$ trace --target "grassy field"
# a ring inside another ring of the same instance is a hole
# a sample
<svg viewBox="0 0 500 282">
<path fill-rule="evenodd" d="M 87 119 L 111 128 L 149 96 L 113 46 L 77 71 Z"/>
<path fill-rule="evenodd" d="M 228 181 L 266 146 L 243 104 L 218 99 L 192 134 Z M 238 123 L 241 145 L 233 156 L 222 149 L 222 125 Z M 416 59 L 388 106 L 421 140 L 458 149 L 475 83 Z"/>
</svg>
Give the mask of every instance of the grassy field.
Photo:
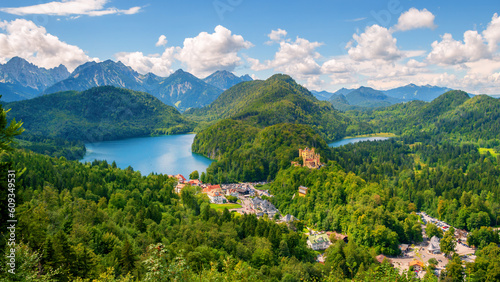
<svg viewBox="0 0 500 282">
<path fill-rule="evenodd" d="M 222 211 L 225 209 L 223 208 L 232 209 L 241 208 L 241 205 L 239 204 L 210 204 L 211 208 Z"/>
<path fill-rule="evenodd" d="M 486 154 L 488 151 L 492 156 L 496 157 L 498 154 L 494 149 L 486 148 L 479 148 L 479 153 L 482 154 Z"/>
</svg>

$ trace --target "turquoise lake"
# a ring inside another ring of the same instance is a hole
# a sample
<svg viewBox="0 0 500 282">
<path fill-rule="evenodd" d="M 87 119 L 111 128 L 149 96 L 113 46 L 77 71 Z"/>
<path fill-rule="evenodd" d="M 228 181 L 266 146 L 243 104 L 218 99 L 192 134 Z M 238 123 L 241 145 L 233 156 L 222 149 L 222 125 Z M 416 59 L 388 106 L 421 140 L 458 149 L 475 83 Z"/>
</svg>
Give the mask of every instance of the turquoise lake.
<svg viewBox="0 0 500 282">
<path fill-rule="evenodd" d="M 347 138 L 328 144 L 331 147 L 338 147 L 349 144 L 354 143 L 368 141 L 380 141 L 387 140 L 391 137 L 358 137 L 356 138 Z"/>
<path fill-rule="evenodd" d="M 183 134 L 181 135 L 172 135 L 153 137 L 147 137 L 133 138 L 114 141 L 106 141 L 86 144 L 87 152 L 81 162 L 91 162 L 96 159 L 101 160 L 106 160 L 110 165 L 114 160 L 119 168 L 126 169 L 129 165 L 136 171 L 140 171 L 142 175 L 147 175 L 153 172 L 155 173 L 170 174 L 174 175 L 179 173 L 183 175 L 187 178 L 192 171 L 198 170 L 200 174 L 205 171 L 212 161 L 204 156 L 192 153 L 191 148 L 195 134 Z"/>
</svg>

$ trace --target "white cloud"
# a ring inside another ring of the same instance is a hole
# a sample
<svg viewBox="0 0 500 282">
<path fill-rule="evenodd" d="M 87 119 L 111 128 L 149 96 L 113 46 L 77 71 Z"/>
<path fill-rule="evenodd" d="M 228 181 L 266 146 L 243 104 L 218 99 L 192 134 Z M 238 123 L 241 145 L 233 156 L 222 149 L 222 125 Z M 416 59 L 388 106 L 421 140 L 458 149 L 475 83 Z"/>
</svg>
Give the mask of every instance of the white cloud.
<svg viewBox="0 0 500 282">
<path fill-rule="evenodd" d="M 287 34 L 286 30 L 283 30 L 278 28 L 277 30 L 272 30 L 270 34 L 268 34 L 268 38 L 269 37 L 271 41 L 269 42 L 278 42 L 285 38 Z"/>
<path fill-rule="evenodd" d="M 315 61 L 322 56 L 315 50 L 323 43 L 315 42 L 311 42 L 305 39 L 297 37 L 295 41 L 281 41 L 279 50 L 276 52 L 273 60 L 266 60 L 263 64 L 257 59 L 250 58 L 246 59 L 252 64 L 251 69 L 257 71 L 271 69 L 277 71 L 286 73 L 301 79 L 308 75 L 320 74 L 320 65 Z"/>
<path fill-rule="evenodd" d="M 432 63 L 442 65 L 459 65 L 467 62 L 471 62 L 491 57 L 491 53 L 486 45 L 482 36 L 476 31 L 469 30 L 464 33 L 464 39 L 463 43 L 453 39 L 451 34 L 447 33 L 443 34 L 441 42 L 435 41 L 432 44 L 432 50 L 426 58 Z"/>
<path fill-rule="evenodd" d="M 0 57 L 4 61 L 13 57 L 18 56 L 25 59 L 34 64 L 41 67 L 50 68 L 56 67 L 63 64 L 71 71 L 79 65 L 90 60 L 98 60 L 97 58 L 92 59 L 85 54 L 85 52 L 76 46 L 68 44 L 59 40 L 59 38 L 47 32 L 44 27 L 40 27 L 31 21 L 23 19 L 18 19 L 9 22 L 5 21 L 0 23 L 0 28 L 6 32 L 0 34 Z"/>
<path fill-rule="evenodd" d="M 440 42 L 436 41 L 432 43 L 432 51 L 428 54 L 427 59 L 432 63 L 442 65 L 447 65 L 463 67 L 468 63 L 474 62 L 485 59 L 495 59 L 495 52 L 497 51 L 500 40 L 500 19 L 497 13 L 495 13 L 487 28 L 481 33 L 475 30 L 468 30 L 464 32 L 464 37 L 463 42 L 453 39 L 452 35 L 448 33 L 444 34 Z"/>
<path fill-rule="evenodd" d="M 365 32 L 359 35 L 354 33 L 353 40 L 345 47 L 349 48 L 348 53 L 351 58 L 356 61 L 374 60 L 393 61 L 402 57 L 402 54 L 396 45 L 397 41 L 388 29 L 377 25 L 366 27 Z"/>
<path fill-rule="evenodd" d="M 410 59 L 406 64 L 406 66 L 410 67 L 411 68 L 422 68 L 427 66 L 428 65 L 424 62 L 420 62 L 414 59 Z"/>
<path fill-rule="evenodd" d="M 435 16 L 429 11 L 427 9 L 419 10 L 415 8 L 410 8 L 409 10 L 401 14 L 398 20 L 398 23 L 392 29 L 403 31 L 422 28 L 429 28 L 433 29 L 437 26 L 434 23 Z"/>
<path fill-rule="evenodd" d="M 487 40 L 489 47 L 489 51 L 494 53 L 497 49 L 500 42 L 500 18 L 497 13 L 495 13 L 492 18 L 492 20 L 489 24 L 487 28 L 483 33 L 484 38 Z"/>
<path fill-rule="evenodd" d="M 321 67 L 321 72 L 325 74 L 341 73 L 345 73 L 350 71 L 346 62 L 334 59 L 333 59 L 326 61 Z"/>
<path fill-rule="evenodd" d="M 155 43 L 155 47 L 156 45 L 157 47 L 166 45 L 168 42 L 165 35 L 161 35 L 158 40 L 156 44 Z"/>
<path fill-rule="evenodd" d="M 130 52 L 132 53 L 123 52 L 115 54 L 116 59 L 126 65 L 129 66 L 141 74 L 145 74 L 150 72 L 156 75 L 160 76 L 165 77 L 169 75 L 173 72 L 171 68 L 172 64 L 174 60 L 175 47 L 170 47 L 165 49 L 164 53 L 161 56 L 157 54 L 155 55 L 150 55 L 146 56 L 141 52 Z"/>
<path fill-rule="evenodd" d="M 107 4 L 110 0 L 65 0 L 61 1 L 53 1 L 48 3 L 14 8 L 0 8 L 0 11 L 17 15 L 27 15 L 31 14 L 64 16 L 79 15 L 100 16 L 114 14 L 124 14 L 129 15 L 138 13 L 141 9 L 141 7 L 134 7 L 124 10 L 118 9 L 113 7 L 105 8 L 105 4 Z"/>
<path fill-rule="evenodd" d="M 310 90 L 314 90 L 321 91 L 324 84 L 324 81 L 319 78 L 321 77 L 317 76 L 311 76 L 307 78 L 306 82 L 307 83 L 303 86 Z"/>
<path fill-rule="evenodd" d="M 220 25 L 215 28 L 215 32 L 211 34 L 206 32 L 202 32 L 197 36 L 193 38 L 185 38 L 182 49 L 176 54 L 176 58 L 187 66 L 189 72 L 197 76 L 205 76 L 217 70 L 224 70 L 233 71 L 234 68 L 242 64 L 241 59 L 238 55 L 239 50 L 250 48 L 254 45 L 251 42 L 245 41 L 241 35 L 232 35 L 230 30 Z"/>
</svg>

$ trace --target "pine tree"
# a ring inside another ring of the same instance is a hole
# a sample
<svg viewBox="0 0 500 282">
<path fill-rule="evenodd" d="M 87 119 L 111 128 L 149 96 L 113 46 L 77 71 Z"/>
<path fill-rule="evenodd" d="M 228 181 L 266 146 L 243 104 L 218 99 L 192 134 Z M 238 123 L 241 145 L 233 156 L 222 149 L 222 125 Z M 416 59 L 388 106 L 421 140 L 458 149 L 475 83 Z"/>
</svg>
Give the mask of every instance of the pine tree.
<svg viewBox="0 0 500 282">
<path fill-rule="evenodd" d="M 129 273 L 134 269 L 134 265 L 136 260 L 136 258 L 134 254 L 132 246 L 128 240 L 127 238 L 124 243 L 123 247 L 121 251 L 121 257 L 120 261 L 122 268 L 122 273 L 125 274 Z"/>
</svg>

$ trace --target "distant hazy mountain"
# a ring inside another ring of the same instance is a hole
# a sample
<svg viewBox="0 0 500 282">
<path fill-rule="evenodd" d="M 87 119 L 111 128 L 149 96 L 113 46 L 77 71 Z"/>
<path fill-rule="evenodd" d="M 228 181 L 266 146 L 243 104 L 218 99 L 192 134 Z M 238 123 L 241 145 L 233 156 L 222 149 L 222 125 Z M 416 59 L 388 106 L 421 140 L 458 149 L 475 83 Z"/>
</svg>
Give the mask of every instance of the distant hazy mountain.
<svg viewBox="0 0 500 282">
<path fill-rule="evenodd" d="M 69 73 L 65 66 L 61 65 L 58 67 L 50 69 L 40 68 L 19 57 L 14 57 L 5 64 L 0 66 L 0 93 L 2 96 L 1 101 L 15 101 L 32 98 L 39 94 L 51 85 L 68 77 Z"/>
<path fill-rule="evenodd" d="M 340 95 L 344 95 L 344 96 L 356 89 L 353 89 L 342 88 L 336 91 L 337 92 L 332 93 L 330 97 L 334 96 L 333 95 L 337 96 Z"/>
<path fill-rule="evenodd" d="M 325 91 L 320 91 L 310 90 L 311 94 L 312 94 L 319 100 L 325 101 L 329 100 L 333 93 Z"/>
<path fill-rule="evenodd" d="M 414 84 L 410 84 L 405 86 L 392 89 L 384 91 L 385 94 L 391 97 L 397 98 L 405 101 L 418 100 L 427 101 L 429 102 L 440 96 L 442 94 L 447 92 L 453 89 L 448 88 L 428 85 L 422 86 L 418 86 Z"/>
<path fill-rule="evenodd" d="M 336 109 L 341 111 L 356 110 L 362 110 L 362 108 L 358 106 L 350 105 L 346 98 L 343 94 L 338 94 L 340 95 L 332 95 L 331 99 L 329 101 L 333 106 Z"/>
<path fill-rule="evenodd" d="M 168 77 L 162 80 L 158 83 L 158 87 L 151 91 L 152 94 L 168 105 L 173 105 L 179 109 L 185 110 L 185 109 L 193 107 L 201 107 L 209 104 L 215 100 L 223 91 L 221 89 L 208 84 L 189 73 L 180 69 Z"/>
<path fill-rule="evenodd" d="M 174 106 L 180 110 L 184 110 L 191 107 L 200 107 L 208 104 L 215 100 L 222 91 L 221 89 L 210 85 L 190 74 L 181 70 L 177 71 L 167 78 L 160 77 L 150 73 L 142 75 L 120 62 L 116 62 L 109 60 L 99 63 L 93 62 L 89 62 L 77 67 L 71 75 L 66 79 L 57 83 L 45 90 L 46 94 L 55 92 L 72 90 L 83 91 L 94 87 L 106 85 L 130 89 L 137 91 L 145 91 L 160 99 L 165 104 Z"/>
<path fill-rule="evenodd" d="M 381 91 L 372 88 L 366 87 L 362 87 L 350 91 L 344 88 L 332 94 L 332 95 L 329 101 L 339 110 L 343 110 L 354 109 L 348 106 L 366 107 L 364 108 L 383 107 L 388 106 L 402 101 L 402 100 L 391 97 L 388 96 Z"/>
<path fill-rule="evenodd" d="M 204 79 L 202 80 L 205 82 L 211 85 L 221 89 L 226 90 L 235 85 L 241 82 L 254 80 L 248 75 L 246 75 L 239 77 L 230 72 L 223 70 L 221 71 L 217 71 L 212 74 Z"/>
</svg>

